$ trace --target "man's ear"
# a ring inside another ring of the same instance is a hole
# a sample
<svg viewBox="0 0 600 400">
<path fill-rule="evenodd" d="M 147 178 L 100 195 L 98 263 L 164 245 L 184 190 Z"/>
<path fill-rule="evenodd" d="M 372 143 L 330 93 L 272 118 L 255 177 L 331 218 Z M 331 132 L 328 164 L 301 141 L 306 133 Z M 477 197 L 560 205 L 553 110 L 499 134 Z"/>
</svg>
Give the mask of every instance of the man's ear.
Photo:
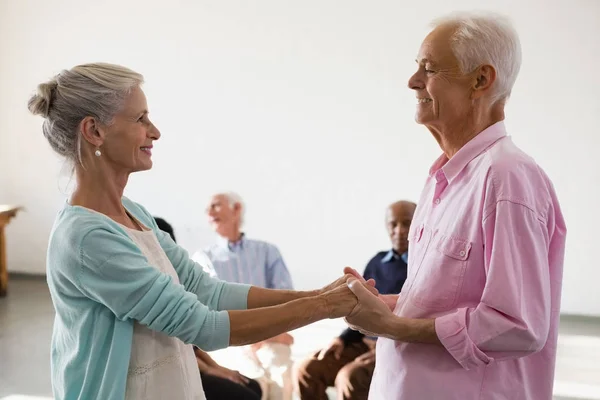
<svg viewBox="0 0 600 400">
<path fill-rule="evenodd" d="M 482 65 L 474 71 L 472 85 L 472 98 L 474 99 L 482 97 L 485 94 L 489 92 L 494 83 L 496 79 L 496 71 L 494 67 L 490 65 Z"/>
<path fill-rule="evenodd" d="M 105 137 L 105 131 L 94 117 L 88 116 L 83 119 L 80 124 L 80 131 L 84 139 L 88 142 L 95 147 L 99 147 L 103 144 Z"/>
</svg>

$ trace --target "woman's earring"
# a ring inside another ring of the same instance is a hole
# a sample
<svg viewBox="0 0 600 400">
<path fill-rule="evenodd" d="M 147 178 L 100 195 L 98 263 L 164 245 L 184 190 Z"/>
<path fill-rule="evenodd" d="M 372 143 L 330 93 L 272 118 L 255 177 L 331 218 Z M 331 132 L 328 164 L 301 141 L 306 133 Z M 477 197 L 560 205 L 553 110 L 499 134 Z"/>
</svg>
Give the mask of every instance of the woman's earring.
<svg viewBox="0 0 600 400">
<path fill-rule="evenodd" d="M 98 147 L 95 151 L 95 156 L 100 157 L 102 154 L 99 148 Z"/>
</svg>

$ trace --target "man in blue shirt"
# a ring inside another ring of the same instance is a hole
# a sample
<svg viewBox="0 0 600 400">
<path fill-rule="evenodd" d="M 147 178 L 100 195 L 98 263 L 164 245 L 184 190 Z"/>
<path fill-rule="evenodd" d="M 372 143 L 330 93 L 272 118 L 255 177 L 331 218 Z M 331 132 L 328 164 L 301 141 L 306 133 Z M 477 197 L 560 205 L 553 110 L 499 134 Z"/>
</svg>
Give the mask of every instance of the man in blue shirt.
<svg viewBox="0 0 600 400">
<path fill-rule="evenodd" d="M 211 225 L 218 236 L 216 244 L 207 248 L 204 252 L 211 262 L 213 270 L 208 272 L 227 282 L 242 283 L 272 289 L 294 289 L 291 276 L 277 247 L 267 242 L 248 238 L 241 230 L 243 225 L 245 210 L 242 199 L 236 193 L 222 193 L 213 196 L 206 211 Z"/>
<path fill-rule="evenodd" d="M 209 264 L 208 273 L 228 282 L 242 283 L 272 289 L 294 289 L 291 276 L 277 247 L 267 242 L 248 238 L 242 230 L 245 212 L 244 204 L 240 196 L 233 192 L 214 194 L 206 210 L 211 226 L 218 236 L 217 243 L 204 251 L 196 253 L 193 258 L 198 261 L 208 258 L 211 263 L 199 262 L 203 265 Z M 291 399 L 292 393 L 291 369 L 292 365 L 290 348 L 294 340 L 290 334 L 286 333 L 250 346 L 247 353 L 256 366 L 264 372 L 264 378 L 259 380 L 263 386 L 267 385 L 266 391 L 271 394 L 267 397 L 273 399 Z"/>
<path fill-rule="evenodd" d="M 359 332 L 348 328 L 327 347 L 315 353 L 309 358 L 301 362 L 297 369 L 297 389 L 302 400 L 327 400 L 326 388 L 330 386 L 335 386 L 338 392 L 338 399 L 351 400 L 367 399 L 369 388 L 375 365 L 375 339 L 366 337 Z M 363 274 L 365 279 L 375 278 L 377 288 L 381 294 L 396 294 L 400 292 L 407 277 L 408 241 L 407 237 L 417 204 L 407 201 L 399 201 L 387 207 L 386 216 L 386 225 L 392 246 L 390 250 L 377 253 L 368 263 Z"/>
</svg>

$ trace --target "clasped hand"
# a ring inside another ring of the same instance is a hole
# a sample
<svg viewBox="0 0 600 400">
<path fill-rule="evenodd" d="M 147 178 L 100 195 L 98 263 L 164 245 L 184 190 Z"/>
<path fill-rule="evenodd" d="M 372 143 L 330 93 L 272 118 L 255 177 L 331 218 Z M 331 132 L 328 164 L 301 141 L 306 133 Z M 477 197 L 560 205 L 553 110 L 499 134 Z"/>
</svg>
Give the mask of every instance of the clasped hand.
<svg viewBox="0 0 600 400">
<path fill-rule="evenodd" d="M 357 330 L 368 336 L 385 336 L 387 324 L 394 318 L 393 310 L 398 299 L 398 295 L 380 295 L 373 291 L 367 290 L 366 285 L 367 283 L 361 275 L 354 269 L 348 267 L 343 270 L 346 275 L 351 274 L 352 278 L 348 279 L 347 283 L 349 288 L 357 297 L 357 303 L 353 310 L 345 317 L 345 321 L 352 329 Z"/>
<path fill-rule="evenodd" d="M 381 336 L 385 331 L 385 326 L 394 316 L 392 311 L 396 304 L 398 295 L 380 295 L 373 279 L 366 280 L 354 269 L 346 266 L 343 276 L 321 289 L 320 293 L 324 298 L 327 305 L 329 318 L 345 317 L 345 320 L 351 328 L 359 331 L 368 336 Z"/>
<path fill-rule="evenodd" d="M 337 318 L 344 317 L 354 310 L 358 301 L 356 296 L 349 288 L 348 283 L 356 278 L 350 273 L 345 273 L 343 276 L 318 291 L 318 295 L 323 299 L 327 317 L 330 318 Z M 364 290 L 375 295 L 379 295 L 375 286 L 375 281 L 371 279 L 368 282 L 363 279 L 358 285 L 364 286 Z"/>
</svg>

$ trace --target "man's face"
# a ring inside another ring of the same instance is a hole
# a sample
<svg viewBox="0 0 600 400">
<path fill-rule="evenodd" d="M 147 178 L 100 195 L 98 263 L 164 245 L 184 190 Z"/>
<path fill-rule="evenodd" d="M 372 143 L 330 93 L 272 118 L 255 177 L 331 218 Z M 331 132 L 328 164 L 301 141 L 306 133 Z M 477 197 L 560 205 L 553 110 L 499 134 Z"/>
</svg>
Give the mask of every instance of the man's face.
<svg viewBox="0 0 600 400">
<path fill-rule="evenodd" d="M 418 70 L 409 80 L 408 86 L 415 91 L 417 102 L 415 118 L 417 123 L 442 130 L 446 127 L 458 124 L 467 116 L 472 106 L 471 95 L 472 76 L 463 74 L 450 46 L 450 38 L 454 31 L 455 27 L 440 27 L 433 30 L 424 40 L 420 48 L 417 58 Z"/>
<path fill-rule="evenodd" d="M 241 208 L 239 204 L 231 205 L 227 197 L 222 194 L 218 194 L 213 196 L 206 210 L 207 215 L 211 226 L 215 232 L 222 236 L 226 236 L 233 230 L 239 227 L 240 215 Z"/>
<path fill-rule="evenodd" d="M 386 224 L 393 249 L 399 254 L 405 253 L 408 249 L 408 234 L 410 226 L 411 225 L 415 208 L 414 204 L 406 202 L 398 202 L 389 207 L 386 214 Z"/>
</svg>

